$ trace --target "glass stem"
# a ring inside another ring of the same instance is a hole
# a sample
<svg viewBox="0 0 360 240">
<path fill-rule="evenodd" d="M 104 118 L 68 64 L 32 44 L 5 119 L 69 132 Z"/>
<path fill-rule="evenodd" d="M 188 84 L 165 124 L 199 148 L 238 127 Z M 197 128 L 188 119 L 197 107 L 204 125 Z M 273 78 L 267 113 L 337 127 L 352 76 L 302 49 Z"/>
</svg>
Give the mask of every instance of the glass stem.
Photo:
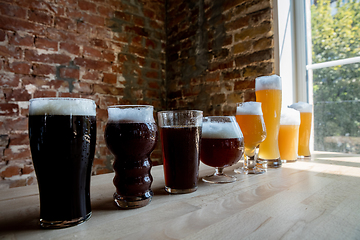
<svg viewBox="0 0 360 240">
<path fill-rule="evenodd" d="M 247 156 L 245 157 L 244 166 L 245 169 L 254 169 L 256 166 L 256 159 L 255 155 L 253 156 Z"/>
<path fill-rule="evenodd" d="M 225 174 L 223 172 L 224 168 L 218 167 L 216 167 L 215 170 L 215 174 L 213 175 L 219 175 L 217 176 L 221 175 L 220 176 Z"/>
</svg>

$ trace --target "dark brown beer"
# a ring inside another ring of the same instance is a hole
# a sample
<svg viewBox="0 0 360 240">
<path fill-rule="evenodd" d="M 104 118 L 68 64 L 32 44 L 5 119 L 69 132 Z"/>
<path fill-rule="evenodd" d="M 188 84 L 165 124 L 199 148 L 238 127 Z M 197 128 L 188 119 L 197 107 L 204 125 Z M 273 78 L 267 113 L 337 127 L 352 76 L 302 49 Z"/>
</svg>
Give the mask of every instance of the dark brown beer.
<svg viewBox="0 0 360 240">
<path fill-rule="evenodd" d="M 155 123 L 142 123 L 120 122 L 108 122 L 105 131 L 105 140 L 108 147 L 115 157 L 115 160 L 113 166 L 115 172 L 115 176 L 113 182 L 116 188 L 116 193 L 123 198 L 147 198 L 152 196 L 151 185 L 153 180 L 150 172 L 152 165 L 150 158 L 151 153 L 155 147 L 157 139 L 157 127 Z"/>
<path fill-rule="evenodd" d="M 209 166 L 214 167 L 220 167 L 224 168 L 232 165 L 239 161 L 243 153 L 243 141 L 239 138 L 232 138 L 228 139 L 222 138 L 201 138 L 201 145 L 200 158 L 203 163 Z"/>
<path fill-rule="evenodd" d="M 196 126 L 192 127 L 161 127 L 160 130 L 163 153 L 163 159 L 165 179 L 165 186 L 172 189 L 196 189 L 199 173 L 198 171 L 199 167 L 199 147 L 201 135 L 201 127 Z"/>
<path fill-rule="evenodd" d="M 37 177 L 40 195 L 40 217 L 42 222 L 47 222 L 70 221 L 77 219 L 85 220 L 91 215 L 90 196 L 90 178 L 95 149 L 96 137 L 96 116 L 56 115 L 29 115 L 29 134 L 32 157 Z"/>
</svg>

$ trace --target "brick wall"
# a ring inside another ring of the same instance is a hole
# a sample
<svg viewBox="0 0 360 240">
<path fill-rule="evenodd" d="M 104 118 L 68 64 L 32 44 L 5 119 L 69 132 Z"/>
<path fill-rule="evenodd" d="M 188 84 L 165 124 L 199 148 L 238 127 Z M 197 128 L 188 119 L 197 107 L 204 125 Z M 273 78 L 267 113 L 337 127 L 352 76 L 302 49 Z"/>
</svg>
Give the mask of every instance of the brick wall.
<svg viewBox="0 0 360 240">
<path fill-rule="evenodd" d="M 204 111 L 205 115 L 234 115 L 236 102 L 255 100 L 254 79 L 258 76 L 274 73 L 272 18 L 271 0 L 86 0 L 0 0 L 0 154 L 0 189 L 35 184 L 36 180 L 31 160 L 27 130 L 28 100 L 35 97 L 81 97 L 94 99 L 97 104 L 98 137 L 93 170 L 94 174 L 110 172 L 113 158 L 104 143 L 103 134 L 107 118 L 107 106 L 117 104 L 154 104 L 155 110 L 170 109 L 199 109 Z M 151 157 L 155 164 L 161 164 L 161 154 L 158 146 Z"/>
<path fill-rule="evenodd" d="M 167 108 L 172 109 L 198 109 L 203 110 L 205 115 L 234 115 L 237 102 L 255 100 L 254 90 L 256 77 L 264 75 L 274 74 L 274 58 L 272 22 L 273 24 L 271 0 L 187 0 L 183 1 L 167 0 L 167 28 L 168 42 L 166 51 L 167 55 L 166 81 L 167 97 Z M 194 23 L 189 26 L 189 22 Z"/>
<path fill-rule="evenodd" d="M 103 133 L 107 118 L 107 106 L 117 104 L 153 104 L 156 110 L 163 109 L 165 69 L 165 46 L 166 38 L 164 25 L 165 13 L 165 0 L 154 0 L 150 1 L 140 0 L 18 0 L 0 0 L 0 178 L 0 189 L 36 183 L 29 147 L 27 119 L 28 113 L 28 100 L 37 97 L 80 97 L 94 99 L 97 105 L 98 137 L 93 173 L 98 174 L 112 171 L 111 162 L 113 158 L 105 146 Z M 160 159 L 159 154 L 153 157 L 155 162 Z"/>
</svg>

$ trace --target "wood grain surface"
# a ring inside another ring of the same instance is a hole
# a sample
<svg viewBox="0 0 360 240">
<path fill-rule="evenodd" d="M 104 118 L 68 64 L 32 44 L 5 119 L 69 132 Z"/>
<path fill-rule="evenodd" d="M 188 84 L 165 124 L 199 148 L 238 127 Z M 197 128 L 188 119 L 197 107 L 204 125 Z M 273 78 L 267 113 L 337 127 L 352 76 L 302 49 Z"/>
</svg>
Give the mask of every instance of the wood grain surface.
<svg viewBox="0 0 360 240">
<path fill-rule="evenodd" d="M 281 169 L 270 169 L 263 175 L 241 175 L 233 173 L 233 169 L 241 166 L 241 162 L 225 170 L 227 174 L 236 175 L 238 181 L 228 184 L 211 184 L 200 181 L 198 191 L 189 194 L 171 195 L 165 192 L 162 166 L 153 167 L 152 172 L 154 180 L 152 187 L 154 194 L 152 202 L 146 207 L 130 210 L 122 210 L 117 208 L 113 201 L 112 196 L 115 189 L 112 183 L 113 174 L 105 174 L 92 177 L 91 190 L 92 208 L 93 214 L 89 221 L 77 226 L 58 230 L 44 230 L 39 227 L 39 199 L 37 186 L 31 186 L 0 190 L 0 239 L 360 239 L 360 156 L 332 153 L 317 153 L 310 158 L 305 158 L 293 163 L 285 163 Z M 213 169 L 201 164 L 200 176 L 211 174 Z"/>
</svg>

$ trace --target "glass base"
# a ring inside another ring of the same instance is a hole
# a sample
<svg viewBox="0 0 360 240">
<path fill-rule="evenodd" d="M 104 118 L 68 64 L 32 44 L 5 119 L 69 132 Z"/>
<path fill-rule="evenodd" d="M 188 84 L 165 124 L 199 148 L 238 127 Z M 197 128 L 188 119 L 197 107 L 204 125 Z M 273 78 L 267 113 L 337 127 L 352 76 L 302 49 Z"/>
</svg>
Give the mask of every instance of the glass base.
<svg viewBox="0 0 360 240">
<path fill-rule="evenodd" d="M 195 192 L 197 189 L 197 187 L 186 189 L 176 189 L 165 186 L 165 191 L 172 194 L 183 194 Z"/>
<path fill-rule="evenodd" d="M 261 174 L 266 172 L 266 169 L 262 169 L 257 167 L 249 169 L 241 168 L 234 169 L 234 172 L 240 174 Z"/>
<path fill-rule="evenodd" d="M 284 163 L 292 163 L 298 161 L 296 160 L 281 160 L 283 164 Z"/>
<path fill-rule="evenodd" d="M 236 177 L 232 176 L 229 176 L 225 174 L 217 175 L 218 174 L 214 174 L 212 175 L 206 176 L 201 179 L 205 182 L 212 183 L 224 184 L 222 183 L 231 183 L 236 181 Z"/>
<path fill-rule="evenodd" d="M 114 200 L 118 207 L 127 209 L 131 209 L 143 207 L 147 205 L 151 202 L 153 194 L 152 190 L 148 190 L 144 195 L 137 197 L 123 197 L 117 193 L 115 192 L 113 196 Z"/>
<path fill-rule="evenodd" d="M 280 168 L 282 164 L 282 162 L 280 158 L 274 159 L 264 159 L 258 158 L 257 162 L 261 164 L 263 167 L 264 168 Z"/>
<path fill-rule="evenodd" d="M 65 228 L 75 226 L 85 222 L 86 221 L 91 218 L 92 212 L 90 212 L 84 217 L 82 217 L 70 220 L 62 221 L 49 221 L 42 219 L 40 219 L 40 226 L 44 228 L 54 229 Z"/>
</svg>

